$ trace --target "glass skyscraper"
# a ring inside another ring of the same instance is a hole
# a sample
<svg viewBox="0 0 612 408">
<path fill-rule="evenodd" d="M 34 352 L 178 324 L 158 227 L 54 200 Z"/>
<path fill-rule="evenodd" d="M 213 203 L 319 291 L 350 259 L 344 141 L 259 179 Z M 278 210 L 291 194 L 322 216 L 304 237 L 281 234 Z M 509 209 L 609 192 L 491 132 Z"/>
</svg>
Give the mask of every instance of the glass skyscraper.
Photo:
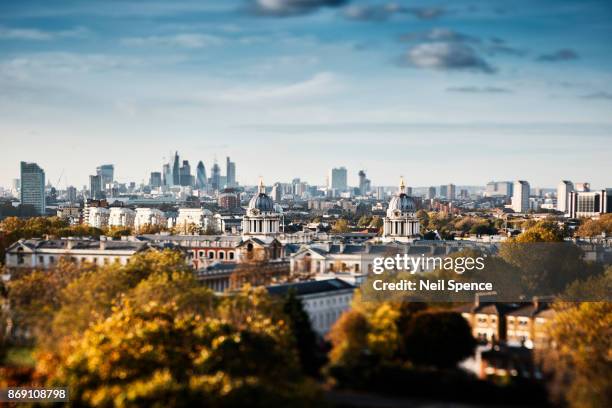
<svg viewBox="0 0 612 408">
<path fill-rule="evenodd" d="M 43 215 L 45 214 L 46 201 L 45 200 L 45 171 L 35 163 L 31 163 L 21 162 L 21 191 L 20 195 L 21 205 L 29 205 L 33 206 L 38 214 Z"/>
</svg>

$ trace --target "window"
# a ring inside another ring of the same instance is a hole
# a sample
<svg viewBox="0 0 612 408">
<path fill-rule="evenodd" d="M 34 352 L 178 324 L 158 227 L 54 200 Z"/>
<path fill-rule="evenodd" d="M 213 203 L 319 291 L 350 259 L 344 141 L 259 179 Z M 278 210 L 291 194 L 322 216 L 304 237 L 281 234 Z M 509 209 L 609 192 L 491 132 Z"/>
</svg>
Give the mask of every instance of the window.
<svg viewBox="0 0 612 408">
<path fill-rule="evenodd" d="M 54 256 L 50 256 L 49 258 L 49 262 L 50 264 L 54 264 L 55 263 L 55 259 Z"/>
<path fill-rule="evenodd" d="M 203 251 L 199 251 L 198 257 L 201 258 L 205 257 L 205 252 Z"/>
<path fill-rule="evenodd" d="M 235 255 L 234 256 L 234 252 L 229 252 L 228 255 L 230 260 L 233 260 Z"/>
<path fill-rule="evenodd" d="M 98 258 L 94 257 L 92 260 L 93 263 L 97 265 L 98 261 Z"/>
<path fill-rule="evenodd" d="M 40 264 L 44 264 L 44 258 L 43 256 L 39 256 L 38 259 L 38 260 Z"/>
<path fill-rule="evenodd" d="M 208 256 L 209 259 L 213 259 L 214 257 L 214 251 L 209 251 Z"/>
<path fill-rule="evenodd" d="M 220 252 L 219 253 L 219 259 L 224 259 L 224 257 L 225 253 L 222 251 Z"/>
</svg>

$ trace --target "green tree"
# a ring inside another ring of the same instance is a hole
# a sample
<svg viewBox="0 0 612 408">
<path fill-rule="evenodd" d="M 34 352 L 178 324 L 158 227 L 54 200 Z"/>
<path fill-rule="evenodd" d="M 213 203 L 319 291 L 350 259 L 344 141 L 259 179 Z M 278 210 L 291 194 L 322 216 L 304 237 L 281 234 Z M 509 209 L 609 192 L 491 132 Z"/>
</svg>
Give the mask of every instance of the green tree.
<svg viewBox="0 0 612 408">
<path fill-rule="evenodd" d="M 332 228 L 332 231 L 336 233 L 346 233 L 350 231 L 350 229 L 349 224 L 347 220 L 341 218 L 335 222 Z"/>
<path fill-rule="evenodd" d="M 288 316 L 289 327 L 295 342 L 297 349 L 301 367 L 305 374 L 313 376 L 318 376 L 320 368 L 325 363 L 325 358 L 320 351 L 317 341 L 316 333 L 314 332 L 308 315 L 304 310 L 302 302 L 296 295 L 294 291 L 290 291 L 283 303 L 283 312 Z"/>
<path fill-rule="evenodd" d="M 408 359 L 417 365 L 434 366 L 440 368 L 451 368 L 456 366 L 459 362 L 472 355 L 475 349 L 476 342 L 471 333 L 470 326 L 460 314 L 454 312 L 440 311 L 423 311 L 415 314 L 407 326 L 403 335 L 404 344 L 403 349 Z"/>
<path fill-rule="evenodd" d="M 290 405 L 305 406 L 313 403 L 311 390 L 301 379 L 292 350 L 285 347 L 280 339 L 288 335 L 286 328 L 274 321 L 254 321 L 246 327 L 237 327 L 229 322 L 192 313 L 181 313 L 175 305 L 162 305 L 152 302 L 141 308 L 136 308 L 127 300 L 116 307 L 108 318 L 89 327 L 80 339 L 61 351 L 57 363 L 43 359 L 39 365 L 40 373 L 46 375 L 48 386 L 60 385 L 70 387 L 72 403 L 76 405 L 131 407 L 143 406 L 162 407 L 175 407 L 199 405 L 218 407 L 242 405 L 267 406 Z"/>
<path fill-rule="evenodd" d="M 612 364 L 610 358 L 612 347 L 612 302 L 601 302 L 567 303 L 560 302 L 555 304 L 556 315 L 549 325 L 548 330 L 551 341 L 551 347 L 544 349 L 541 357 L 546 367 L 552 374 L 550 385 L 552 393 L 555 397 L 564 399 L 568 406 L 580 408 L 612 406 Z"/>
</svg>

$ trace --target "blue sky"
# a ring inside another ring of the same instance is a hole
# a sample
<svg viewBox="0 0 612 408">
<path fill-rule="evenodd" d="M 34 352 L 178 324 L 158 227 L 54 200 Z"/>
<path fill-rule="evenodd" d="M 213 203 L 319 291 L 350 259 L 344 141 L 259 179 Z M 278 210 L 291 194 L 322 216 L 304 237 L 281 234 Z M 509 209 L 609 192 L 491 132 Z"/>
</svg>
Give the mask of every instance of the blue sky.
<svg viewBox="0 0 612 408">
<path fill-rule="evenodd" d="M 590 182 L 597 187 L 612 187 L 612 2 L 587 0 L 471 1 L 266 0 L 242 1 L 1 1 L 0 5 L 0 185 L 18 176 L 19 160 L 37 161 L 54 183 L 63 171 L 61 184 L 84 185 L 97 164 L 114 163 L 118 180 L 141 182 L 175 149 L 193 164 L 203 159 L 208 169 L 229 154 L 237 163 L 238 181 L 254 185 L 260 175 L 271 182 L 301 178 L 314 184 L 323 184 L 329 167 L 345 165 L 354 184 L 358 170 L 364 167 L 375 185 L 393 185 L 401 173 L 410 185 L 483 184 L 492 179 L 527 179 L 535 186 L 555 186 L 560 178 Z"/>
</svg>

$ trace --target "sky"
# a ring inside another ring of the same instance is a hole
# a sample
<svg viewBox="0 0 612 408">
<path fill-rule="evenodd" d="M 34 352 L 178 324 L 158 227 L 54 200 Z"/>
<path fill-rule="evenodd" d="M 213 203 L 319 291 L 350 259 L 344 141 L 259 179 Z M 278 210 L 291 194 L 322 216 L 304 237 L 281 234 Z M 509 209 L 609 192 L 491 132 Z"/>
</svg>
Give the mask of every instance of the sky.
<svg viewBox="0 0 612 408">
<path fill-rule="evenodd" d="M 412 187 L 443 184 L 484 185 L 487 181 L 526 179 L 534 186 L 553 187 L 562 179 L 590 182 L 596 188 L 612 187 L 612 4 L 609 0 L 417 1 L 333 0 L 160 0 L 89 1 L 5 0 L 0 3 L 0 186 L 19 176 L 19 161 L 38 162 L 52 184 L 83 186 L 99 164 L 113 163 L 117 180 L 143 182 L 176 151 L 194 167 L 201 159 L 209 172 L 216 159 L 223 168 L 227 154 L 237 163 L 237 180 L 243 184 L 255 184 L 261 176 L 267 184 L 299 178 L 313 184 L 323 185 L 330 167 L 346 166 L 350 184 L 357 185 L 357 172 L 364 168 L 374 185 L 395 185 L 401 174 Z"/>
</svg>

